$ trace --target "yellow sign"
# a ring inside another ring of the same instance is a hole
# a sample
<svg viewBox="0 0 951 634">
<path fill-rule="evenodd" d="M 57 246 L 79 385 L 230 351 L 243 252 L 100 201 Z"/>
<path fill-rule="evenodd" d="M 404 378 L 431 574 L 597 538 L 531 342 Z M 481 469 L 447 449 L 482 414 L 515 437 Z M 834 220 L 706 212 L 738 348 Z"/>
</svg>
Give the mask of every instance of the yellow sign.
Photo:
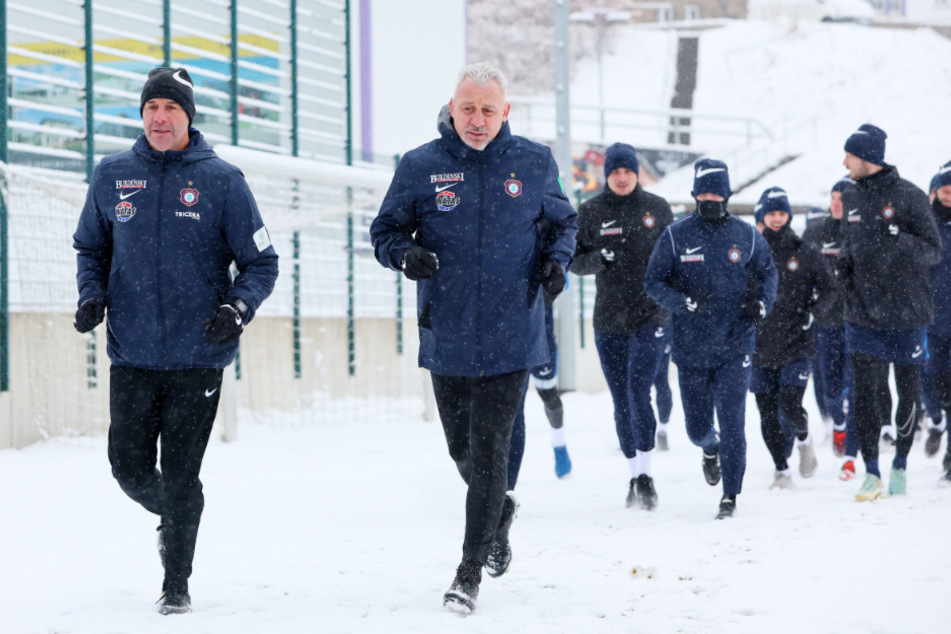
<svg viewBox="0 0 951 634">
<path fill-rule="evenodd" d="M 47 59 L 32 57 L 22 51 L 28 51 L 40 54 L 80 62 L 85 61 L 85 52 L 83 46 L 72 46 L 54 42 L 14 43 L 9 46 L 8 64 L 12 66 L 28 66 L 55 63 Z M 132 39 L 98 40 L 95 45 L 133 54 L 154 57 L 159 64 L 164 56 L 162 46 Z M 230 58 L 231 52 L 230 45 L 204 37 L 197 36 L 173 37 L 173 49 L 175 44 L 216 55 Z M 243 48 L 240 44 L 245 44 L 276 53 L 280 48 L 277 40 L 247 33 L 239 35 L 239 57 L 260 57 L 261 53 Z M 123 62 L 134 61 L 126 57 L 99 51 L 95 51 L 94 62 Z M 204 57 L 198 52 L 173 51 L 173 59 L 177 61 Z"/>
</svg>

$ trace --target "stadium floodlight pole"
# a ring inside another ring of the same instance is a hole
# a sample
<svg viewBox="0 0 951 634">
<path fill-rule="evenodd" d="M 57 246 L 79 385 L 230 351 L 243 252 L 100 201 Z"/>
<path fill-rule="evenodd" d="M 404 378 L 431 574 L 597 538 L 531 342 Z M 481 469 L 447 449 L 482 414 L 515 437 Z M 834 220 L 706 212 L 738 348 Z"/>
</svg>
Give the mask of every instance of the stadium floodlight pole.
<svg viewBox="0 0 951 634">
<path fill-rule="evenodd" d="M 8 286 L 9 281 L 8 268 L 9 264 L 7 211 L 4 197 L 0 195 L 0 392 L 9 392 L 9 319 Z M 8 110 L 7 41 L 6 1 L 0 2 L 0 163 L 6 165 L 8 161 Z"/>
<path fill-rule="evenodd" d="M 172 67 L 171 41 L 171 0 L 163 0 L 163 61 L 165 67 Z"/>
<path fill-rule="evenodd" d="M 556 134 L 556 159 L 559 169 L 561 183 L 566 195 L 570 196 L 573 186 L 570 126 L 570 61 L 569 38 L 570 8 L 568 0 L 556 0 L 554 10 L 555 46 Z M 576 390 L 575 319 L 575 309 L 574 292 L 562 293 L 556 302 L 557 332 L 559 355 L 558 381 L 560 390 L 567 391 Z"/>
</svg>

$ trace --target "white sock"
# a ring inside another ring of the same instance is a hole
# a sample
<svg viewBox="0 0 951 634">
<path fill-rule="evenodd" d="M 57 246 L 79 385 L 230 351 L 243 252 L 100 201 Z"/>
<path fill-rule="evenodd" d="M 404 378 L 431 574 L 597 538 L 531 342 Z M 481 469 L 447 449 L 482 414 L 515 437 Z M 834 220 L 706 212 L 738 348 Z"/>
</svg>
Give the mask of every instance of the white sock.
<svg viewBox="0 0 951 634">
<path fill-rule="evenodd" d="M 791 477 L 791 468 L 787 467 L 787 469 L 777 471 L 778 474 L 781 474 L 786 477 Z"/>
<path fill-rule="evenodd" d="M 662 432 L 665 434 L 667 433 L 668 425 L 668 423 L 658 423 L 657 426 L 657 432 Z"/>
<path fill-rule="evenodd" d="M 553 447 L 566 447 L 566 440 L 565 436 L 564 427 L 557 429 L 551 429 L 551 441 Z"/>
<path fill-rule="evenodd" d="M 638 456 L 633 457 L 635 458 L 628 458 L 627 461 L 629 469 L 630 474 L 632 478 L 636 478 L 639 474 L 638 467 L 639 463 Z"/>
<path fill-rule="evenodd" d="M 637 471 L 636 475 L 646 475 L 650 476 L 651 472 L 651 457 L 653 450 L 649 451 L 638 451 L 638 452 L 635 458 Z"/>
</svg>

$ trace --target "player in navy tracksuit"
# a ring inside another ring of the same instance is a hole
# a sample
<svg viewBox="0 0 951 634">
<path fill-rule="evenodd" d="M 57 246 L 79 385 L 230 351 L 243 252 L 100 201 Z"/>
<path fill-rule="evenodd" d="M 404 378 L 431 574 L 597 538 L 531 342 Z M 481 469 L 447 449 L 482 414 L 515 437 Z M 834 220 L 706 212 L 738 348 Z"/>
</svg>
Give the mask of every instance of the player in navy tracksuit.
<svg viewBox="0 0 951 634">
<path fill-rule="evenodd" d="M 850 389 L 851 370 L 845 344 L 845 333 L 843 317 L 844 307 L 844 297 L 842 289 L 838 287 L 835 301 L 826 309 L 820 309 L 815 314 L 816 366 L 822 369 L 815 374 L 823 384 L 822 392 L 826 402 L 825 410 L 833 419 L 833 449 L 836 456 L 844 457 L 839 479 L 848 480 L 855 476 L 855 462 L 859 449 L 859 440 L 852 416 L 846 416 L 845 407 Z M 841 249 L 843 238 L 843 225 L 842 192 L 854 183 L 846 176 L 833 185 L 830 195 L 830 209 L 823 219 L 817 221 L 808 227 L 803 235 L 803 240 L 816 246 L 831 269 L 836 272 L 835 263 Z M 837 287 L 840 281 L 837 276 Z"/>
<path fill-rule="evenodd" d="M 695 213 L 671 225 L 657 241 L 645 277 L 645 291 L 672 314 L 673 360 L 677 365 L 689 440 L 703 449 L 703 472 L 709 485 L 719 484 L 722 466 L 723 492 L 717 519 L 733 516 L 737 496 L 741 491 L 746 462 L 745 409 L 755 343 L 755 324 L 766 317 L 776 297 L 777 274 L 768 245 L 754 226 L 728 213 L 727 202 L 731 193 L 727 167 L 723 162 L 705 158 L 696 162 L 693 195 L 698 202 Z M 719 424 L 719 440 L 714 427 L 714 410 Z"/>
<path fill-rule="evenodd" d="M 623 143 L 615 143 L 606 149 L 604 168 L 607 183 L 603 192 L 580 206 L 578 242 L 572 271 L 579 275 L 595 274 L 597 289 L 594 316 L 595 342 L 604 375 L 612 395 L 616 431 L 630 474 L 626 505 L 630 507 L 637 503 L 645 510 L 656 508 L 657 496 L 651 470 L 651 458 L 655 442 L 656 421 L 651 403 L 650 390 L 662 359 L 667 338 L 669 314 L 643 291 L 643 277 L 655 242 L 673 219 L 669 204 L 663 199 L 647 192 L 638 184 L 639 166 L 635 148 Z"/>
<path fill-rule="evenodd" d="M 928 328 L 927 342 L 929 357 L 924 371 L 934 386 L 939 403 L 937 409 L 939 413 L 942 408 L 951 412 L 951 160 L 942 166 L 933 181 L 935 196 L 932 202 L 932 208 L 941 237 L 942 250 L 945 255 L 931 270 L 931 285 L 935 311 L 934 321 Z M 929 429 L 926 445 L 926 455 L 933 456 L 939 451 L 942 434 L 947 430 L 947 421 L 933 416 L 940 422 Z M 949 434 L 948 445 L 942 464 L 944 473 L 939 483 L 943 486 L 951 486 L 951 434 Z"/>
<path fill-rule="evenodd" d="M 803 478 L 813 477 L 817 468 L 817 458 L 808 426 L 808 418 L 802 402 L 815 354 L 813 336 L 814 312 L 821 312 L 835 300 L 836 290 L 834 277 L 815 247 L 799 238 L 791 228 L 792 209 L 785 191 L 776 186 L 763 191 L 755 212 L 756 223 L 769 247 L 778 270 L 778 285 L 777 296 L 772 312 L 756 326 L 756 349 L 753 359 L 754 367 L 750 390 L 754 393 L 761 418 L 762 435 L 774 462 L 776 470 L 771 488 L 789 489 L 794 487 L 787 461 L 795 441 L 800 453 L 799 471 Z"/>
<path fill-rule="evenodd" d="M 545 330 L 551 361 L 530 370 L 529 383 L 534 386 L 543 402 L 544 410 L 550 425 L 552 442 L 555 458 L 555 474 L 560 479 L 571 473 L 571 462 L 567 450 L 563 425 L 564 415 L 563 405 L 557 384 L 558 354 L 557 343 L 555 338 L 553 309 L 551 302 L 546 302 L 545 311 Z M 526 434 L 524 408 L 528 387 L 527 383 L 525 391 L 522 397 L 520 407 L 513 426 L 512 438 L 508 464 L 507 491 L 514 491 L 518 478 L 524 451 Z"/>
<path fill-rule="evenodd" d="M 403 155 L 370 233 L 377 261 L 417 282 L 417 311 L 420 341 L 419 364 L 431 372 L 435 396 L 449 452 L 467 486 L 465 536 L 461 563 L 443 603 L 447 608 L 467 612 L 475 608 L 483 565 L 493 577 L 505 572 L 512 557 L 507 534 L 517 507 L 514 498 L 506 495 L 506 477 L 513 423 L 524 392 L 528 370 L 551 361 L 545 336 L 543 292 L 552 299 L 565 288 L 567 271 L 574 253 L 577 215 L 560 186 L 557 166 L 549 148 L 511 134 L 507 121 L 510 105 L 505 99 L 506 77 L 494 67 L 479 63 L 464 67 L 448 108 L 443 108 L 438 121 L 440 137 Z"/>
<path fill-rule="evenodd" d="M 907 494 L 906 464 L 913 440 L 917 406 L 920 401 L 920 371 L 925 359 L 925 330 L 935 317 L 930 282 L 931 268 L 941 260 L 941 240 L 926 193 L 900 177 L 896 168 L 884 162 L 886 133 L 871 124 L 864 124 L 845 142 L 845 165 L 856 184 L 843 192 L 845 239 L 836 264 L 844 283 L 846 342 L 853 368 L 853 413 L 867 474 L 856 500 L 875 500 L 885 492 L 878 463 L 878 444 L 881 427 L 888 423 L 891 402 L 888 381 L 889 364 L 894 364 L 899 401 L 896 413 L 897 440 L 888 487 L 889 495 Z"/>
<path fill-rule="evenodd" d="M 243 328 L 272 291 L 278 274 L 278 259 L 248 185 L 239 169 L 218 158 L 199 131 L 191 127 L 195 106 L 192 83 L 185 69 L 158 68 L 150 72 L 140 97 L 144 131 L 130 150 L 106 157 L 96 166 L 74 237 L 77 252 L 79 303 L 74 325 L 79 332 L 89 332 L 106 317 L 108 353 L 110 360 L 110 419 L 108 453 L 114 478 L 129 497 L 160 518 L 159 547 L 165 574 L 159 609 L 164 615 L 191 611 L 188 587 L 204 500 L 199 473 L 218 406 L 223 369 L 234 360 Z M 233 280 L 229 269 L 234 262 L 239 272 Z"/>
</svg>

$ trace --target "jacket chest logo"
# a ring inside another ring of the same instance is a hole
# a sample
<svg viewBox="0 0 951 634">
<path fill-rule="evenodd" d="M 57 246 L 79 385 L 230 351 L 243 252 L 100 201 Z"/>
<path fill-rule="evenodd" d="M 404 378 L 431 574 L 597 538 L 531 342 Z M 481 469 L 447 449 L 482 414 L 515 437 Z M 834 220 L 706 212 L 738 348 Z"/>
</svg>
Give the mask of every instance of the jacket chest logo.
<svg viewBox="0 0 951 634">
<path fill-rule="evenodd" d="M 437 208 L 441 211 L 451 211 L 460 204 L 461 198 L 451 191 L 443 191 L 439 193 L 435 197 Z"/>
<path fill-rule="evenodd" d="M 893 205 L 889 202 L 881 211 L 882 217 L 886 220 L 891 220 L 895 215 L 896 211 Z"/>
<path fill-rule="evenodd" d="M 649 229 L 653 228 L 656 223 L 656 219 L 649 213 L 643 217 L 642 222 L 645 227 Z"/>
<path fill-rule="evenodd" d="M 191 187 L 180 190 L 180 200 L 185 206 L 190 207 L 194 205 L 198 202 L 199 195 L 199 191 Z M 189 183 L 190 186 L 193 183 Z"/>
<path fill-rule="evenodd" d="M 792 272 L 798 271 L 800 264 L 795 257 L 791 257 L 787 262 L 787 269 Z"/>
<path fill-rule="evenodd" d="M 129 202 L 123 201 L 118 203 L 115 209 L 116 218 L 118 222 L 123 223 L 127 222 L 132 219 L 136 212 L 136 208 Z"/>
<path fill-rule="evenodd" d="M 522 192 L 522 185 L 521 181 L 515 179 L 515 174 L 511 173 L 511 178 L 504 182 L 504 189 L 507 194 L 513 198 L 518 197 Z"/>
<path fill-rule="evenodd" d="M 742 255 L 741 251 L 734 245 L 734 247 L 728 251 L 728 258 L 730 262 L 737 263 L 741 261 Z"/>
</svg>

